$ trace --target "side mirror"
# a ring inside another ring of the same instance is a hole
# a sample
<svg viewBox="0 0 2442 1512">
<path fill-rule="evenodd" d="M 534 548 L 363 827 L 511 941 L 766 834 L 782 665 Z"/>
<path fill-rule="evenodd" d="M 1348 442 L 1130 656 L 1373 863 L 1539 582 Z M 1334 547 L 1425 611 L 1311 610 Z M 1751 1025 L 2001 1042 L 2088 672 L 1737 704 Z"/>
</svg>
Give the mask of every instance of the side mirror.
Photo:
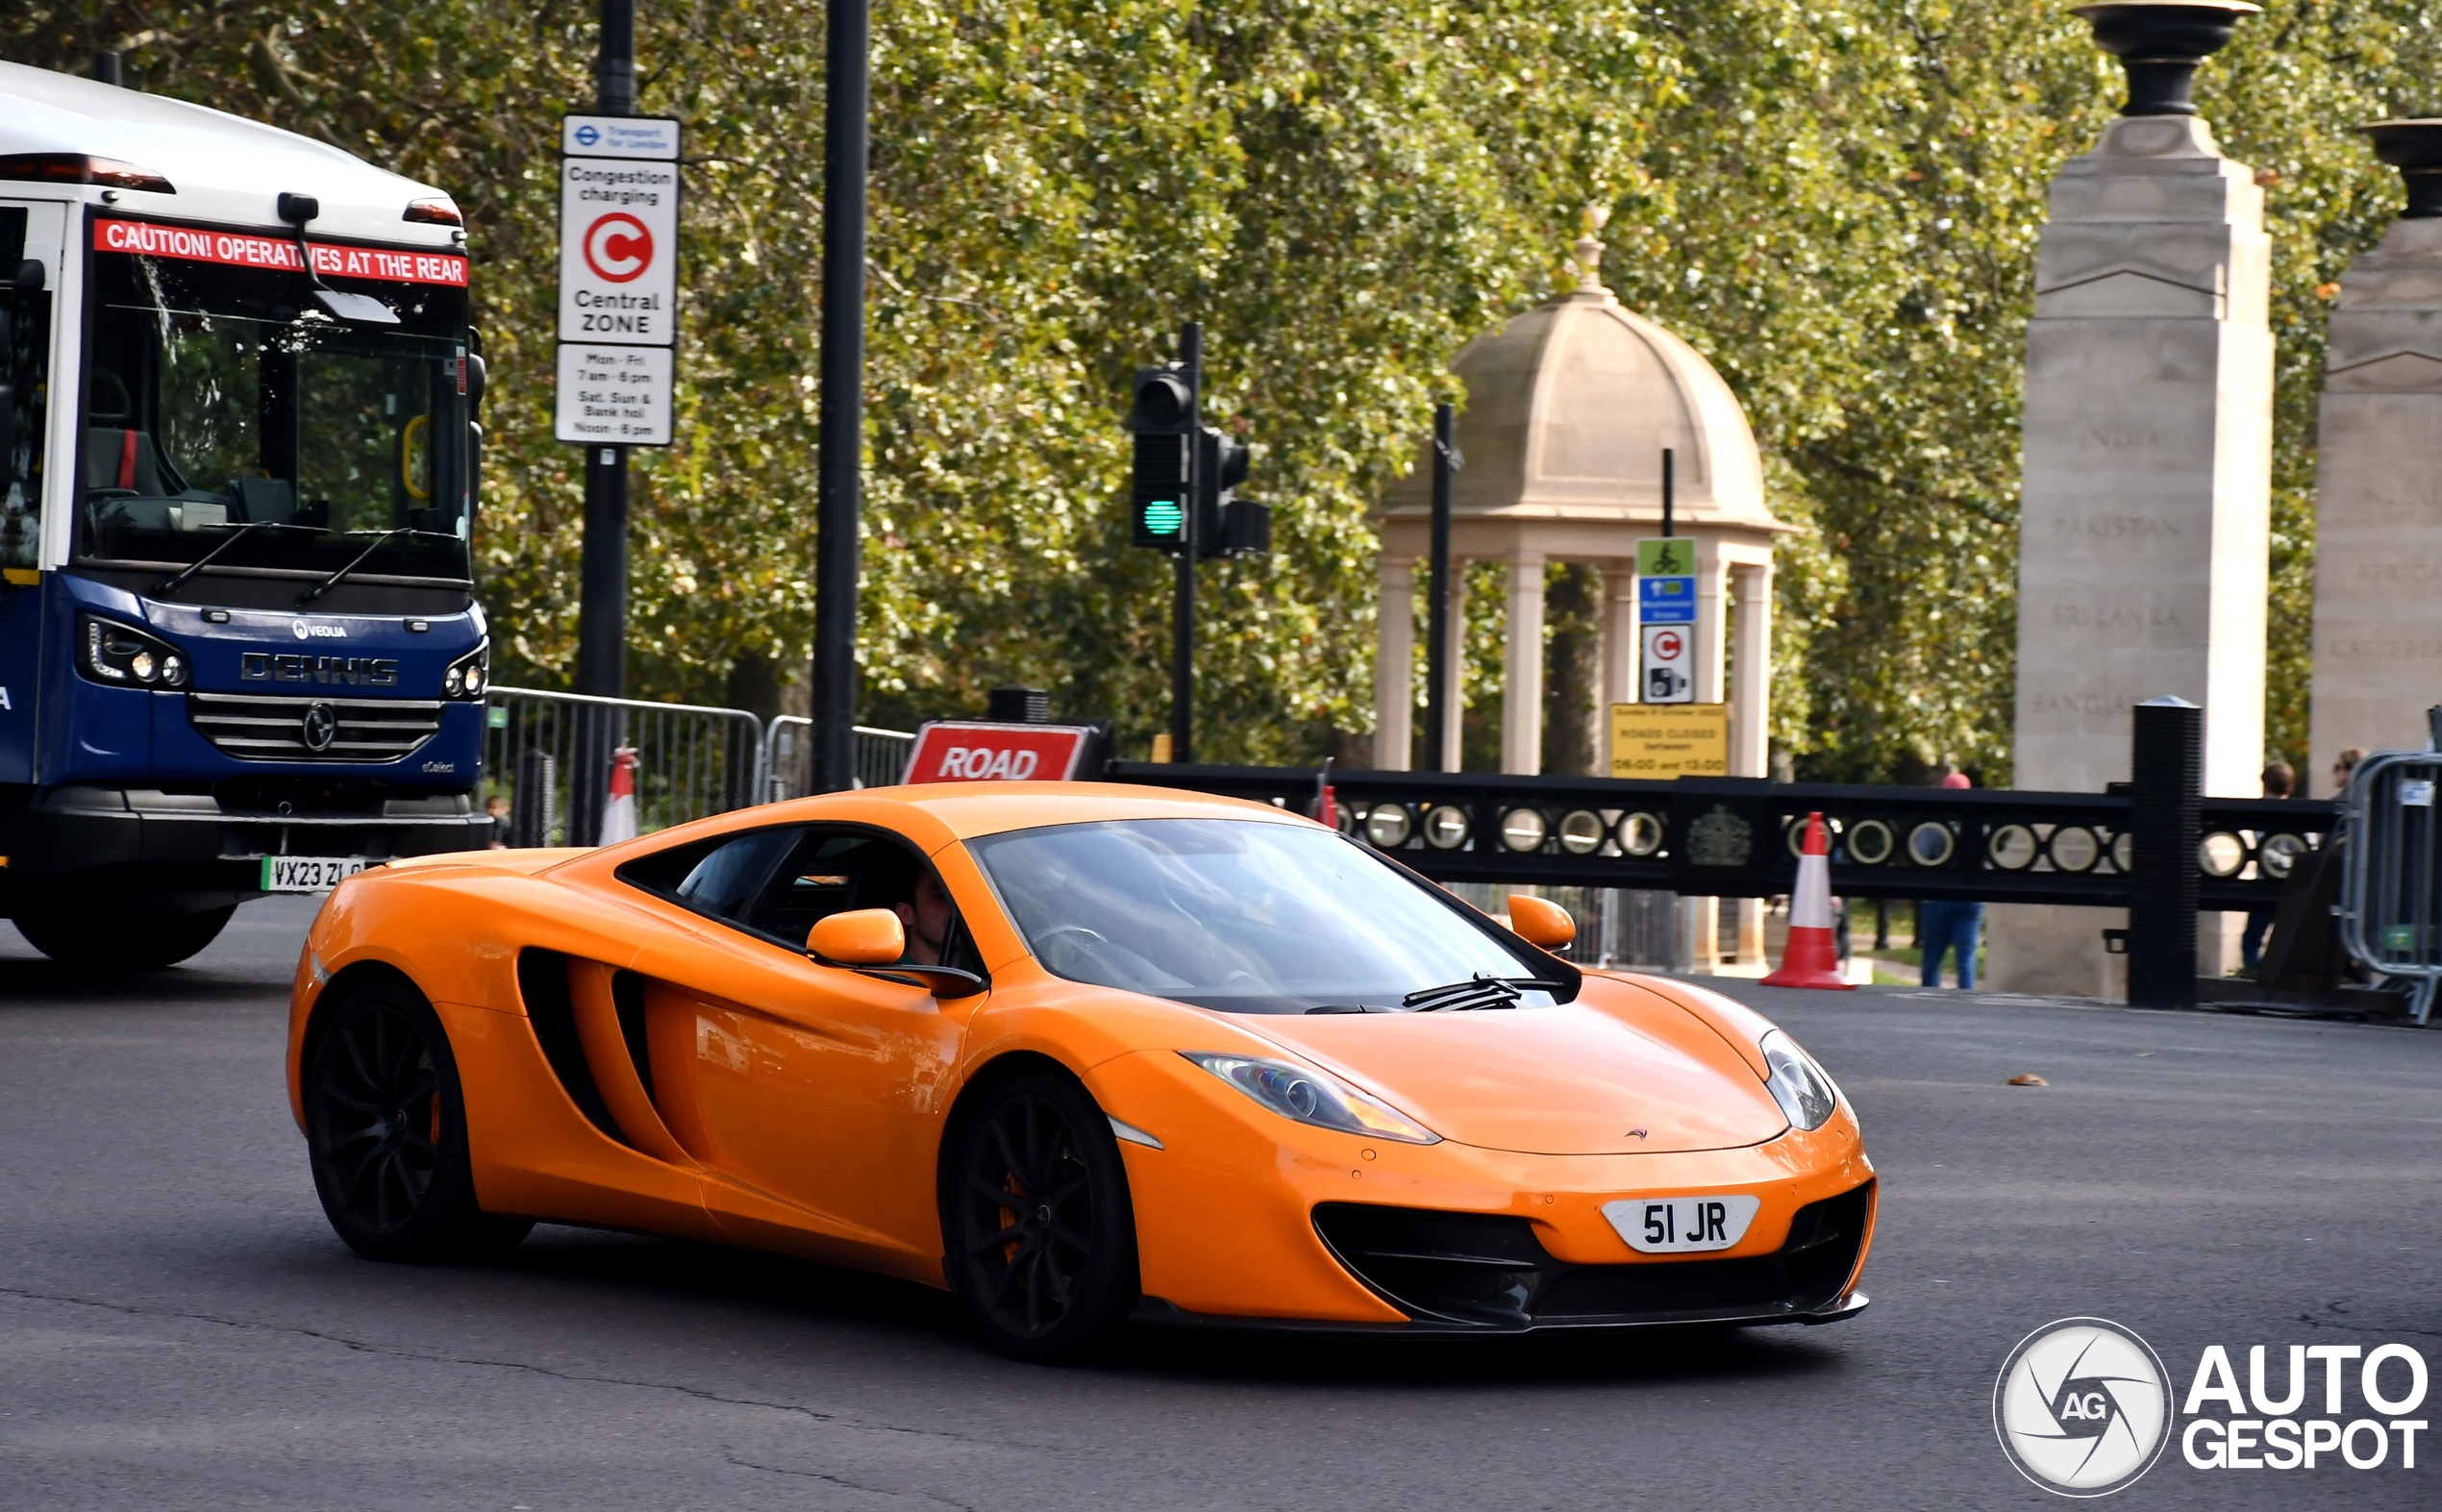
<svg viewBox="0 0 2442 1512">
<path fill-rule="evenodd" d="M 1567 947 L 1576 939 L 1577 925 L 1566 909 L 1547 900 L 1528 895 L 1512 894 L 1507 900 L 1512 931 L 1537 947 L 1555 951 Z"/>
<path fill-rule="evenodd" d="M 845 911 L 828 916 L 814 925 L 808 942 L 809 953 L 821 962 L 850 966 L 877 966 L 897 964 L 906 950 L 904 929 L 896 914 L 886 907 Z"/>
</svg>

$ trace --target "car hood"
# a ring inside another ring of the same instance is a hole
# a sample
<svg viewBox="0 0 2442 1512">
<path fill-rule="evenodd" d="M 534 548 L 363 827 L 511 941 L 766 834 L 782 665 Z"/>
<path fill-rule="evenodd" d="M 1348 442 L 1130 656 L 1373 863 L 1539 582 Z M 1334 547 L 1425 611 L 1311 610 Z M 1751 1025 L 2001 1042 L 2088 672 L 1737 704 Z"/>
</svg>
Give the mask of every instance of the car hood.
<svg viewBox="0 0 2442 1512">
<path fill-rule="evenodd" d="M 1588 979 L 1586 998 L 1556 1007 L 1398 1015 L 1327 1015 L 1242 1020 L 1251 1030 L 1369 1088 L 1449 1141 L 1507 1152 L 1552 1154 L 1689 1152 L 1752 1146 L 1784 1132 L 1788 1123 L 1749 1063 L 1714 1031 L 1682 1008 L 1627 985 Z"/>
</svg>

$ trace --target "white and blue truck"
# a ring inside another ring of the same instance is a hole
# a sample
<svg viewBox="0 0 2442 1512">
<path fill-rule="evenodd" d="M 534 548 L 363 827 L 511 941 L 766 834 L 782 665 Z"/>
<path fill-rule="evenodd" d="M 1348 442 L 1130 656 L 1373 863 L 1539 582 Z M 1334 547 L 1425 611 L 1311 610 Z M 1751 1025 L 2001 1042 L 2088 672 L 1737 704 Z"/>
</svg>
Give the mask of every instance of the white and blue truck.
<svg viewBox="0 0 2442 1512">
<path fill-rule="evenodd" d="M 470 542 L 480 486 L 482 359 L 470 320 L 466 233 L 450 196 L 305 137 L 205 108 L 56 72 L 0 62 L 0 914 L 50 957 L 129 970 L 172 964 L 210 944 L 241 901 L 269 892 L 321 892 L 367 863 L 487 844 L 490 823 L 476 801 L 489 647 L 472 579 Z"/>
</svg>

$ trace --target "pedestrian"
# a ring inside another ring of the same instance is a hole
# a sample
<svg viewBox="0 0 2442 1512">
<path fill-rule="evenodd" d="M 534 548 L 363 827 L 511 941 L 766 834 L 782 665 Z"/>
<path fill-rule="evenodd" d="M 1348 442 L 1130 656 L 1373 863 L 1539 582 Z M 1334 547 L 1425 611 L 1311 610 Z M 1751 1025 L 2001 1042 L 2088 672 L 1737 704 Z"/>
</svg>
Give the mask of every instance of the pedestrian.
<svg viewBox="0 0 2442 1512">
<path fill-rule="evenodd" d="M 2248 909 L 2241 941 L 2243 969 L 2251 974 L 2260 969 L 2263 945 L 2277 911 L 2277 905 L 2259 904 Z M 2267 799 L 2285 799 L 2293 796 L 2296 786 L 2296 772 L 2287 762 L 2277 759 L 2267 763 L 2260 776 L 2262 796 Z"/>
<path fill-rule="evenodd" d="M 486 800 L 486 811 L 491 821 L 489 849 L 509 849 L 512 833 L 509 800 L 506 796 L 495 794 Z"/>
<path fill-rule="evenodd" d="M 2351 747 L 2341 751 L 2335 758 L 2331 771 L 2335 797 L 2344 796 L 2355 768 L 2365 757 L 2367 754 L 2362 748 Z"/>
<path fill-rule="evenodd" d="M 1974 990 L 1979 944 L 1985 905 L 1981 901 L 1923 900 L 1918 903 L 1916 935 L 1922 955 L 1921 983 L 1927 987 L 1940 987 L 1943 955 L 1952 954 L 1959 990 Z M 1967 789 L 1974 784 L 1964 773 L 1953 769 L 1944 776 L 1939 785 L 1947 789 Z"/>
</svg>

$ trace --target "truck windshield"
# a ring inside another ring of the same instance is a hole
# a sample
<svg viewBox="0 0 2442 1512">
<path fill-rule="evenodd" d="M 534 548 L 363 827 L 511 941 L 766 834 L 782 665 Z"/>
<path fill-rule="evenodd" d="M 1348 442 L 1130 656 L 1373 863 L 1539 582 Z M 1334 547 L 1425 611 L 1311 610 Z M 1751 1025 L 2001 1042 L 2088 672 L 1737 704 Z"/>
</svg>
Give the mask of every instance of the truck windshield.
<svg viewBox="0 0 2442 1512">
<path fill-rule="evenodd" d="M 457 587 L 467 580 L 470 492 L 464 387 L 466 296 L 460 286 L 331 279 L 330 284 L 377 298 L 397 315 L 397 324 L 346 323 L 321 311 L 302 272 L 96 250 L 87 390 L 76 554 L 82 565 L 182 569 L 212 554 L 202 574 L 310 581 L 365 558 L 351 576 L 361 582 Z"/>
</svg>

